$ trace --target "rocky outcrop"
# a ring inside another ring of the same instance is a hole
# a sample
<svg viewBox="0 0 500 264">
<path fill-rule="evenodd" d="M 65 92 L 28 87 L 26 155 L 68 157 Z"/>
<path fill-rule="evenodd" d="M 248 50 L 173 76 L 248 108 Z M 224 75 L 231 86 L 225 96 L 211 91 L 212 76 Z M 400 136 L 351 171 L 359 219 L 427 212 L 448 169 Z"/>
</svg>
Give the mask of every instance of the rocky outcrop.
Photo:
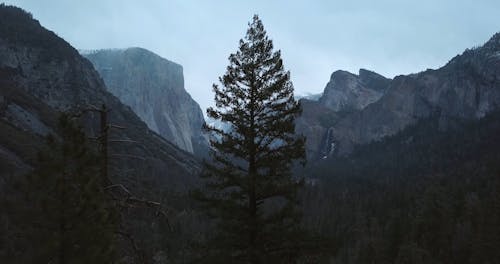
<svg viewBox="0 0 500 264">
<path fill-rule="evenodd" d="M 30 170 L 44 141 L 42 137 L 48 133 L 57 133 L 57 118 L 60 113 L 69 109 L 80 110 L 104 104 L 111 110 L 108 115 L 110 123 L 125 129 L 110 129 L 109 176 L 113 182 L 123 184 L 138 197 L 154 200 L 161 200 L 166 193 L 184 194 L 197 180 L 197 174 L 201 167 L 197 160 L 189 153 L 180 149 L 153 131 L 128 107 L 108 91 L 98 72 L 94 70 L 93 65 L 65 41 L 52 32 L 44 28 L 28 13 L 18 8 L 0 4 L 0 192 L 3 197 L 15 192 L 15 188 L 8 184 L 9 180 Z M 160 248 L 157 225 L 158 218 L 150 211 L 145 212 L 138 209 L 127 210 L 123 225 L 129 228 L 137 243 L 152 245 L 151 248 Z M 97 114 L 88 112 L 81 119 L 89 136 L 98 136 L 99 118 Z M 15 224 L 2 214 L 2 222 L 12 224 L 2 225 L 1 232 L 15 232 Z M 133 248 L 123 250 L 123 257 L 133 255 Z M 13 240 L 9 246 L 19 242 Z M 18 239 L 17 235 L 8 236 Z"/>
<path fill-rule="evenodd" d="M 459 119 L 467 120 L 480 118 L 500 105 L 500 33 L 496 33 L 484 46 L 475 49 L 467 50 L 462 54 L 454 58 L 442 68 L 404 76 L 399 76 L 394 79 L 385 93 L 378 101 L 369 105 L 362 110 L 351 114 L 345 117 L 334 126 L 334 138 L 338 142 L 339 153 L 349 153 L 354 145 L 367 143 L 396 133 L 405 127 L 432 114 L 439 115 L 443 129 L 454 120 Z"/>
<path fill-rule="evenodd" d="M 392 80 L 366 70 L 360 70 L 359 76 L 343 71 L 334 72 L 322 96 L 317 103 L 303 100 L 303 116 L 297 120 L 297 131 L 307 136 L 307 147 L 309 160 L 316 160 L 332 153 L 345 154 L 350 153 L 355 145 L 364 144 L 395 134 L 404 128 L 429 115 L 439 115 L 441 128 L 445 129 L 457 120 L 468 120 L 480 118 L 500 105 L 500 33 L 497 33 L 481 47 L 468 50 L 452 59 L 444 66 L 436 70 L 428 70 L 415 74 L 397 76 Z"/>
<path fill-rule="evenodd" d="M 340 120 L 343 115 L 343 113 L 336 112 L 323 106 L 316 101 L 305 99 L 300 99 L 300 103 L 303 111 L 301 115 L 295 120 L 296 128 L 296 133 L 306 136 L 306 158 L 310 161 L 321 159 L 330 154 L 333 150 L 332 146 L 333 140 L 331 133 L 327 132 Z"/>
<path fill-rule="evenodd" d="M 301 99 L 303 114 L 296 121 L 296 127 L 297 133 L 305 135 L 307 139 L 306 144 L 306 153 L 309 161 L 313 161 L 318 159 L 322 159 L 335 152 L 336 144 L 334 136 L 334 127 L 340 120 L 349 114 L 363 109 L 381 98 L 390 84 L 391 80 L 371 71 L 360 69 L 358 75 L 353 74 L 346 71 L 337 71 L 332 74 L 330 80 L 318 100 Z"/>
<path fill-rule="evenodd" d="M 319 103 L 325 107 L 337 112 L 349 112 L 359 110 L 376 101 L 383 95 L 391 80 L 384 77 L 374 72 L 363 69 L 359 69 L 359 76 L 346 71 L 335 71 L 331 76 L 330 80 L 326 86 L 323 95 L 319 98 Z"/>
<path fill-rule="evenodd" d="M 201 129 L 204 121 L 202 112 L 199 106 L 184 89 L 183 69 L 180 65 L 165 59 L 147 50 L 140 48 L 129 48 L 122 50 L 100 50 L 85 54 L 103 78 L 109 91 L 119 98 L 123 103 L 131 107 L 134 112 L 154 131 L 184 150 L 192 153 L 206 145 Z"/>
<path fill-rule="evenodd" d="M 157 150 L 162 149 L 167 153 L 152 151 L 153 155 L 145 149 L 137 152 L 143 156 L 154 158 L 164 155 L 165 161 L 170 160 L 188 174 L 194 164 L 193 157 L 164 140 L 146 126 L 131 109 L 120 102 L 117 98 L 107 91 L 105 84 L 90 62 L 84 58 L 71 46 L 52 32 L 45 29 L 28 14 L 21 10 L 13 7 L 1 7 L 0 38 L 0 67 L 3 85 L 2 94 L 2 119 L 18 129 L 40 135 L 45 134 L 52 129 L 50 124 L 45 123 L 51 118 L 48 113 L 53 113 L 77 107 L 84 108 L 90 105 L 99 106 L 104 103 L 111 109 L 110 118 L 112 123 L 127 127 L 126 129 L 114 131 L 116 137 L 122 137 L 143 142 L 149 148 Z M 169 172 L 165 174 L 166 170 L 161 172 L 163 177 L 168 177 Z M 141 148 L 134 148 L 129 151 L 134 151 Z"/>
</svg>

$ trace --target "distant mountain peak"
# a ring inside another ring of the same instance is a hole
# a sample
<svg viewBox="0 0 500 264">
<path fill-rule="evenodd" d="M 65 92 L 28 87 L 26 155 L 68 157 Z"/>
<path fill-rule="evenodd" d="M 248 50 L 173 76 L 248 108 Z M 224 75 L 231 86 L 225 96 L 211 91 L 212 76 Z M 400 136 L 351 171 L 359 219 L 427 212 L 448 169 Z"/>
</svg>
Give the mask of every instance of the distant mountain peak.
<svg viewBox="0 0 500 264">
<path fill-rule="evenodd" d="M 332 73 L 329 83 L 325 87 L 324 92 L 319 101 L 323 106 L 337 112 L 359 110 L 376 101 L 380 98 L 389 84 L 390 80 L 379 74 L 369 70 L 364 69 L 360 69 L 358 75 L 342 70 L 338 70 Z"/>
<path fill-rule="evenodd" d="M 109 91 L 119 98 L 125 104 L 131 107 L 136 114 L 147 124 L 149 128 L 158 133 L 181 148 L 191 153 L 203 152 L 204 144 L 201 128 L 204 122 L 202 112 L 199 106 L 186 91 L 184 87 L 183 69 L 181 65 L 166 59 L 144 48 L 133 47 L 124 49 L 110 49 L 98 51 L 85 55 L 93 64 L 104 80 Z"/>
<path fill-rule="evenodd" d="M 363 79 L 364 77 L 365 79 L 372 78 L 380 78 L 387 79 L 387 78 L 380 74 L 370 70 L 362 68 L 360 68 L 358 72 L 358 76 Z"/>
<path fill-rule="evenodd" d="M 333 80 L 335 78 L 351 76 L 352 77 L 356 76 L 356 74 L 354 74 L 348 71 L 342 70 L 337 70 L 333 72 L 330 77 L 330 80 Z"/>
<path fill-rule="evenodd" d="M 500 33 L 495 33 L 484 45 L 467 50 L 451 59 L 445 66 L 435 70 L 427 70 L 419 73 L 398 76 L 391 83 L 381 98 L 376 102 L 358 112 L 352 114 L 339 121 L 335 126 L 333 138 L 338 142 L 338 148 L 340 152 L 348 153 L 354 145 L 363 144 L 394 134 L 419 120 L 434 114 L 439 114 L 440 124 L 444 127 L 453 122 L 448 120 L 471 120 L 481 118 L 498 107 L 500 103 L 500 45 Z"/>
</svg>

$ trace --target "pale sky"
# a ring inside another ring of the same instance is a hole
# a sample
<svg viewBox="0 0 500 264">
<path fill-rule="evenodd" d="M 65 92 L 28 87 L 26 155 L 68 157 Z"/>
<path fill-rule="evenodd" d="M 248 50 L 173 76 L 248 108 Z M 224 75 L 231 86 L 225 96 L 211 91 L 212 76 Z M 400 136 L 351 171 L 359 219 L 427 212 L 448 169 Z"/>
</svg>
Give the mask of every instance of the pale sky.
<svg viewBox="0 0 500 264">
<path fill-rule="evenodd" d="M 297 94 L 322 92 L 332 72 L 341 69 L 357 73 L 359 68 L 370 69 L 391 78 L 397 75 L 417 72 L 430 68 L 438 68 L 465 49 L 483 44 L 495 33 L 500 31 L 500 0 L 428 0 L 416 1 L 394 0 L 338 1 L 290 1 L 254 0 L 250 1 L 220 0 L 204 1 L 174 0 L 10 0 L 3 2 L 18 6 L 30 12 L 45 27 L 53 31 L 78 49 L 90 49 L 143 47 L 183 66 L 186 89 L 204 110 L 213 104 L 211 86 L 225 71 L 229 54 L 236 51 L 239 39 L 244 37 L 248 24 L 254 13 L 259 15 L 276 48 L 281 49 L 285 68 L 290 70 Z"/>
</svg>

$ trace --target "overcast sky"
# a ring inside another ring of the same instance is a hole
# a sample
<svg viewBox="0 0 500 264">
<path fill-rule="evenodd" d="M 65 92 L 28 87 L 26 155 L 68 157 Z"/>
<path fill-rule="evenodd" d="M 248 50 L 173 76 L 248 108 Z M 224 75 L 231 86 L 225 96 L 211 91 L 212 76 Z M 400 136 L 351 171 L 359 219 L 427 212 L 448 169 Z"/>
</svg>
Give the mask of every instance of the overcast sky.
<svg viewBox="0 0 500 264">
<path fill-rule="evenodd" d="M 431 0 L 409 1 L 400 0 L 332 1 L 288 1 L 254 0 L 250 1 L 220 0 L 204 1 L 170 0 L 11 0 L 6 2 L 26 9 L 47 28 L 55 32 L 78 49 L 87 49 L 143 47 L 183 66 L 186 89 L 203 109 L 212 104 L 211 86 L 224 71 L 228 63 L 227 57 L 237 49 L 239 39 L 244 36 L 248 24 L 254 13 L 259 15 L 276 48 L 281 49 L 285 67 L 289 70 L 297 93 L 317 93 L 323 90 L 332 72 L 341 69 L 357 73 L 359 68 L 366 68 L 390 77 L 440 67 L 455 55 L 467 48 L 483 44 L 492 35 L 500 30 L 500 0 Z"/>
</svg>

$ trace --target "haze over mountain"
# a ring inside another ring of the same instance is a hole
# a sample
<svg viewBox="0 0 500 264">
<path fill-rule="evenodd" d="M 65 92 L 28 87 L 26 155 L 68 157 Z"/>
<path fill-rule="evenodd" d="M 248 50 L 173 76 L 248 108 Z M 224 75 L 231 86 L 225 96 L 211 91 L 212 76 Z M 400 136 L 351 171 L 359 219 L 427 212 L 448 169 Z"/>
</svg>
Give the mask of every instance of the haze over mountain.
<svg viewBox="0 0 500 264">
<path fill-rule="evenodd" d="M 376 67 L 353 72 L 351 66 L 323 76 L 328 79 L 323 91 L 294 93 L 302 107 L 302 113 L 295 121 L 297 133 L 305 136 L 308 165 L 303 168 L 293 167 L 293 173 L 276 172 L 293 180 L 304 177 L 304 184 L 295 199 L 301 202 L 301 227 L 310 232 L 300 237 L 308 263 L 500 263 L 500 209 L 500 72 L 500 33 L 495 33 L 482 45 L 471 47 L 458 55 L 451 55 L 448 62 L 440 68 L 396 76 Z M 100 187 L 117 206 L 124 217 L 115 235 L 118 263 L 190 263 L 207 261 L 202 244 L 213 229 L 213 215 L 204 216 L 191 194 L 198 192 L 203 166 L 193 154 L 205 153 L 207 145 L 201 130 L 204 119 L 198 103 L 190 96 L 189 75 L 183 76 L 188 67 L 165 59 L 144 48 L 108 49 L 81 54 L 61 37 L 43 26 L 29 13 L 19 8 L 0 4 L 0 206 L 6 213 L 0 214 L 0 263 L 21 263 L 54 262 L 53 252 L 39 255 L 47 247 L 28 237 L 45 227 L 21 212 L 34 204 L 23 191 L 44 157 L 38 152 L 47 148 L 46 141 L 48 134 L 57 140 L 63 135 L 56 119 L 66 111 L 80 124 L 89 140 L 102 140 L 101 128 L 109 131 L 109 154 L 99 156 L 100 166 L 77 168 L 83 170 L 109 172 L 110 182 Z M 227 171 L 229 181 L 219 184 L 241 184 L 243 192 L 223 192 L 245 207 L 249 199 L 241 198 L 247 182 L 243 161 L 222 156 L 218 159 L 237 169 Z M 74 226 L 64 225 L 65 211 L 59 207 L 66 199 L 54 199 L 54 211 L 62 222 L 57 232 L 69 230 Z M 101 126 L 102 117 L 94 110 L 107 106 L 109 120 Z M 270 195 L 282 192 L 282 188 L 271 185 L 259 186 Z M 246 219 L 247 214 L 232 208 L 229 204 L 228 219 L 237 216 Z M 218 120 L 207 120 L 221 130 L 230 131 L 231 126 Z M 271 180 L 274 175 L 272 162 L 261 159 L 270 170 L 263 169 Z M 315 53 L 314 49 L 296 50 L 302 58 Z M 276 32 L 270 27 L 271 36 L 285 35 L 290 25 L 286 23 L 287 30 Z M 320 39 L 338 37 L 329 31 L 323 31 Z M 272 211 L 279 200 L 272 200 L 264 208 Z M 121 200 L 108 188 L 120 188 Z M 248 237 L 234 234 L 235 241 L 247 241 Z M 40 180 L 50 179 L 54 173 L 46 173 Z M 103 148 L 96 143 L 91 148 L 102 152 Z M 75 179 L 62 171 L 69 183 Z M 286 67 L 288 50 L 282 54 Z M 78 238 L 71 246 L 81 248 Z M 323 70 L 308 66 L 319 75 Z M 205 67 L 204 57 L 195 57 Z M 233 144 L 224 144 L 222 149 L 231 149 Z M 391 57 L 381 52 L 390 65 Z M 270 155 L 280 148 L 268 148 Z M 274 121 L 274 112 L 270 111 L 269 120 Z M 271 125 L 261 130 L 274 131 Z M 363 41 L 362 46 L 371 46 L 370 42 Z M 286 224 L 277 223 L 277 231 Z M 190 44 L 177 39 L 183 46 Z M 39 192 L 50 192 L 40 187 Z"/>
<path fill-rule="evenodd" d="M 361 68 L 370 69 L 388 78 L 401 74 L 408 74 L 442 66 L 452 57 L 465 49 L 480 45 L 500 28 L 500 22 L 497 18 L 500 11 L 500 3 L 495 0 L 467 1 L 443 0 L 400 1 L 386 0 L 377 1 L 363 0 L 354 2 L 344 1 L 316 1 L 312 3 L 304 1 L 275 1 L 257 0 L 249 2 L 235 1 L 204 2 L 184 0 L 150 0 L 147 4 L 137 1 L 95 0 L 80 1 L 50 0 L 4 0 L 29 11 L 45 25 L 78 49 L 90 49 L 142 47 L 183 66 L 186 89 L 204 110 L 213 104 L 212 85 L 225 70 L 228 55 L 235 50 L 250 17 L 258 13 L 265 23 L 266 28 L 276 47 L 282 51 L 285 67 L 290 70 L 296 93 L 321 93 L 333 70 L 343 70 L 355 73 Z"/>
<path fill-rule="evenodd" d="M 130 48 L 122 50 L 101 50 L 89 52 L 84 54 L 93 64 L 102 77 L 109 91 L 119 98 L 123 103 L 131 107 L 138 116 L 147 124 L 149 128 L 158 133 L 181 148 L 191 153 L 204 151 L 207 145 L 201 131 L 204 121 L 202 112 L 199 106 L 184 89 L 183 69 L 181 65 L 167 60 L 147 50 L 139 48 Z"/>
</svg>

